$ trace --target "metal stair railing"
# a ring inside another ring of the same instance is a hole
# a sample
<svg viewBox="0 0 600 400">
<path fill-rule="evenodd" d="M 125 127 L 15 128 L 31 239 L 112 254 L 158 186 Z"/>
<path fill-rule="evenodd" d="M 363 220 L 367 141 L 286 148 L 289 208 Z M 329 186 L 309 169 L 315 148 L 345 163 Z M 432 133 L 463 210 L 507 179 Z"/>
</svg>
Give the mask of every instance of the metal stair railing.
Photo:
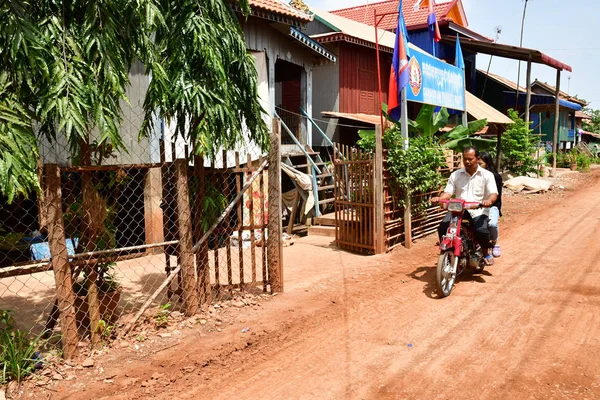
<svg viewBox="0 0 600 400">
<path fill-rule="evenodd" d="M 300 143 L 295 136 L 283 121 L 276 111 L 274 111 L 275 117 L 281 119 L 281 124 L 290 137 L 300 149 L 307 159 L 309 163 L 312 167 L 312 179 L 313 193 L 315 204 L 315 217 L 320 217 L 321 216 L 319 200 L 319 196 L 316 176 L 321 173 L 313 159 L 311 155 L 309 155 L 304 146 L 300 144 Z"/>
<path fill-rule="evenodd" d="M 337 151 L 337 152 L 340 157 L 340 159 L 344 160 L 344 157 L 340 150 L 337 148 L 329 138 L 316 123 L 311 116 L 309 116 L 307 112 L 301 107 L 300 108 L 301 112 L 311 123 L 317 130 L 322 137 L 333 149 L 333 151 Z M 348 178 L 347 166 L 344 166 L 344 178 L 345 176 L 344 182 L 346 189 L 346 194 L 347 198 L 350 198 L 350 192 Z"/>
</svg>

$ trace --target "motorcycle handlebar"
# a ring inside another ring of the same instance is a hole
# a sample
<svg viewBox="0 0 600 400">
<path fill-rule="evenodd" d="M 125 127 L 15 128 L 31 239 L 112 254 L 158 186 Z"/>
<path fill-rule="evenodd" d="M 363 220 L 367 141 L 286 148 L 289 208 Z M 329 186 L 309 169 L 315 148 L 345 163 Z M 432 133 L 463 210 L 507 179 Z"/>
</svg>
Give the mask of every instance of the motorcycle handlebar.
<svg viewBox="0 0 600 400">
<path fill-rule="evenodd" d="M 489 208 L 492 206 L 484 206 L 483 203 L 479 202 L 464 202 L 463 205 L 464 209 L 474 209 L 485 208 Z M 445 205 L 447 206 L 450 202 L 452 200 L 439 200 L 438 202 L 441 207 Z"/>
</svg>

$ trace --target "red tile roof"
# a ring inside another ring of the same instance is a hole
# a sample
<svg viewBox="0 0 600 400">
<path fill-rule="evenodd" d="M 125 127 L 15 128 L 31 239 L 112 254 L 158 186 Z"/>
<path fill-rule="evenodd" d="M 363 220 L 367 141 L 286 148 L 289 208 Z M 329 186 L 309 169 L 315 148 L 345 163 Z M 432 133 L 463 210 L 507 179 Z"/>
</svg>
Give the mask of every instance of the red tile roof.
<svg viewBox="0 0 600 400">
<path fill-rule="evenodd" d="M 378 14 L 392 13 L 398 10 L 399 0 L 388 0 L 382 2 L 342 9 L 330 11 L 330 13 L 372 26 L 374 25 L 374 9 L 377 9 Z M 418 0 L 403 0 L 403 11 L 407 28 L 409 30 L 413 27 L 427 25 L 428 7 L 422 6 L 415 11 L 413 7 Z M 442 2 L 438 1 L 434 6 L 438 21 L 446 17 L 455 2 L 450 0 Z M 391 14 L 383 17 L 378 26 L 380 29 L 389 30 L 395 29 L 397 25 L 397 15 Z"/>
<path fill-rule="evenodd" d="M 252 9 L 256 8 L 265 11 L 304 21 L 308 22 L 312 21 L 312 17 L 306 13 L 303 12 L 284 3 L 280 0 L 249 0 L 250 5 Z"/>
</svg>

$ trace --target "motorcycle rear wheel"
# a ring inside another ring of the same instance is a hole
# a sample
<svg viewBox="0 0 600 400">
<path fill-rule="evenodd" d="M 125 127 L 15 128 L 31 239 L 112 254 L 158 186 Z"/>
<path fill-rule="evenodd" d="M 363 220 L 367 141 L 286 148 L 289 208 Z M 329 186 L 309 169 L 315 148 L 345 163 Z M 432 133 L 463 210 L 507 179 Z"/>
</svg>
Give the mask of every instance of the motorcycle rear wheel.
<svg viewBox="0 0 600 400">
<path fill-rule="evenodd" d="M 436 281 L 437 283 L 439 292 L 442 297 L 446 297 L 450 295 L 453 288 L 456 276 L 452 271 L 452 267 L 454 260 L 454 254 L 450 251 L 445 251 L 444 253 L 440 254 L 437 265 Z"/>
</svg>

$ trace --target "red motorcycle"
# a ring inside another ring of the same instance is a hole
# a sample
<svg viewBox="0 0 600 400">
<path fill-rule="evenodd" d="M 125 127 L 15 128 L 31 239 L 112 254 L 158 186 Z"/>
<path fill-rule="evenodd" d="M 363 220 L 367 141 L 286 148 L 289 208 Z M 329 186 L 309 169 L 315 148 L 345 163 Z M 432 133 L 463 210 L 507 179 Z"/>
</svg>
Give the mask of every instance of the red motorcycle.
<svg viewBox="0 0 600 400">
<path fill-rule="evenodd" d="M 467 269 L 473 269 L 478 271 L 482 271 L 485 265 L 484 260 L 484 255 L 481 248 L 477 242 L 474 235 L 474 227 L 470 216 L 466 210 L 476 209 L 482 207 L 482 204 L 478 202 L 468 202 L 461 199 L 439 200 L 440 207 L 448 210 L 451 214 L 451 218 L 446 235 L 443 236 L 440 245 L 440 253 L 438 261 L 436 278 L 440 294 L 444 297 L 449 296 L 453 288 L 456 277 Z"/>
</svg>

